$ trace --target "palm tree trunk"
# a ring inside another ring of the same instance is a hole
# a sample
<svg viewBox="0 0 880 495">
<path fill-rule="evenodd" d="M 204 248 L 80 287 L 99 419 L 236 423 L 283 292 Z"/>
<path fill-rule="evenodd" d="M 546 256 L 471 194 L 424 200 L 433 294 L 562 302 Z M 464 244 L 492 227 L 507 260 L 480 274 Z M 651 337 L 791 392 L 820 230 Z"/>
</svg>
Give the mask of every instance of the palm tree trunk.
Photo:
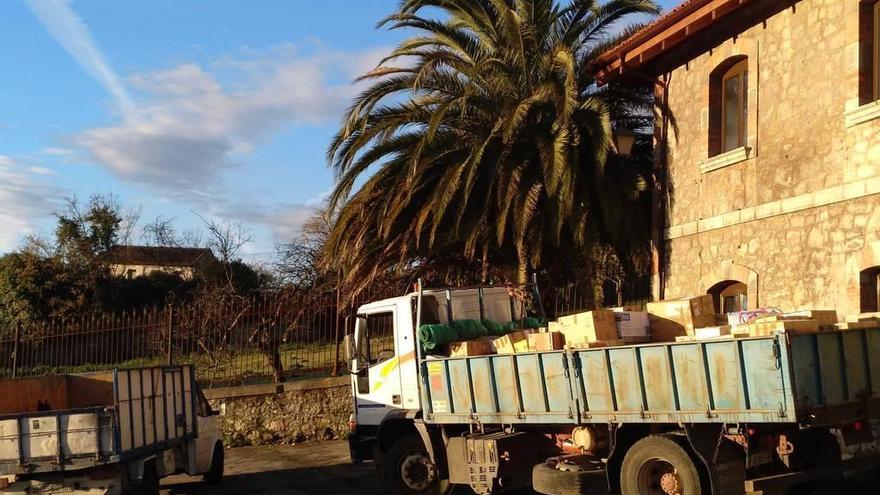
<svg viewBox="0 0 880 495">
<path fill-rule="evenodd" d="M 518 261 L 518 270 L 517 283 L 520 285 L 526 285 L 528 282 L 528 270 L 529 272 L 528 256 L 525 250 L 525 247 L 520 247 L 522 248 L 517 249 Z"/>
</svg>

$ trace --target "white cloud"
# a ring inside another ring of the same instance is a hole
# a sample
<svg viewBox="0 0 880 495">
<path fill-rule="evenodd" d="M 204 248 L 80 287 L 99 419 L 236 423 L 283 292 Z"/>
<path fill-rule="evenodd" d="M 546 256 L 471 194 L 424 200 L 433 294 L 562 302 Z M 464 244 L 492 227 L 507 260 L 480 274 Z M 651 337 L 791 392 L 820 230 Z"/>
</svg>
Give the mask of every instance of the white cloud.
<svg viewBox="0 0 880 495">
<path fill-rule="evenodd" d="M 38 175 L 52 175 L 53 171 L 47 167 L 39 166 L 32 166 L 28 167 L 27 171 Z"/>
<path fill-rule="evenodd" d="M 337 122 L 357 89 L 350 81 L 366 67 L 378 61 L 381 51 L 372 50 L 358 54 L 324 52 L 301 57 L 288 49 L 281 55 L 275 50 L 244 60 L 226 60 L 215 65 L 214 73 L 196 64 L 186 64 L 162 71 L 134 75 L 130 78 L 132 86 L 144 94 L 144 103 L 135 110 L 133 117 L 113 126 L 93 129 L 82 133 L 74 140 L 111 172 L 128 181 L 154 186 L 169 194 L 188 194 L 194 189 L 204 190 L 219 182 L 223 172 L 240 162 L 259 142 L 292 125 Z"/>
<path fill-rule="evenodd" d="M 41 175 L 22 166 L 10 157 L 0 155 L 0 225 L 4 225 L 0 232 L 0 252 L 11 250 L 18 246 L 24 236 L 35 232 L 35 227 L 40 221 L 50 217 L 57 208 L 56 199 L 63 197 L 64 192 L 52 185 L 43 182 Z"/>
<path fill-rule="evenodd" d="M 25 0 L 28 6 L 50 34 L 77 62 L 87 73 L 101 84 L 110 94 L 119 110 L 125 115 L 130 115 L 134 105 L 123 83 L 93 39 L 87 26 L 71 7 L 69 0 Z"/>
</svg>

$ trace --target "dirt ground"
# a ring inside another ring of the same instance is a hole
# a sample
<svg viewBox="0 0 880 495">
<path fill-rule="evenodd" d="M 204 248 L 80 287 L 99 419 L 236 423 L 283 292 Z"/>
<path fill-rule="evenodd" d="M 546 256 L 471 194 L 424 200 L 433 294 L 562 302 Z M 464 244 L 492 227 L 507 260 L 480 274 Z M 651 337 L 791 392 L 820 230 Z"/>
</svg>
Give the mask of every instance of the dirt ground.
<svg viewBox="0 0 880 495">
<path fill-rule="evenodd" d="M 204 485 L 200 479 L 183 476 L 170 477 L 163 481 L 163 495 L 204 495 L 245 495 L 272 494 L 285 495 L 316 495 L 349 494 L 378 495 L 383 494 L 381 480 L 373 466 L 368 464 L 354 465 L 350 462 L 348 447 L 346 442 L 335 441 L 331 442 L 319 442 L 290 446 L 254 447 L 237 448 L 226 451 L 226 478 L 217 486 Z"/>
<path fill-rule="evenodd" d="M 168 477 L 163 483 L 163 495 L 250 495 L 267 494 L 290 495 L 328 495 L 343 494 L 376 495 L 383 494 L 381 478 L 371 464 L 354 465 L 350 463 L 347 442 L 336 441 L 311 443 L 292 446 L 248 447 L 226 450 L 226 477 L 220 485 L 212 486 L 204 485 L 200 479 L 181 476 Z M 838 483 L 827 483 L 812 490 L 797 490 L 796 495 L 855 495 L 880 493 L 880 489 L 863 489 Z"/>
</svg>

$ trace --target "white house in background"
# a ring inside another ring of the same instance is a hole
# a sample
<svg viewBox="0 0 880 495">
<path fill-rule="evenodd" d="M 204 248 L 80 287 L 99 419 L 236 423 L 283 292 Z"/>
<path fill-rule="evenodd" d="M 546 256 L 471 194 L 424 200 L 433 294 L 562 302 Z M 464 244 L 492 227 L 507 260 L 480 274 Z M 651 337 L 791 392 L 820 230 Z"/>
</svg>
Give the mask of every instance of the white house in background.
<svg viewBox="0 0 880 495">
<path fill-rule="evenodd" d="M 217 261 L 210 249 L 201 248 L 117 245 L 112 247 L 108 253 L 109 266 L 112 274 L 119 277 L 132 278 L 146 276 L 154 272 L 162 272 L 170 274 L 177 274 L 185 279 L 191 279 L 198 267 L 207 265 Z"/>
</svg>

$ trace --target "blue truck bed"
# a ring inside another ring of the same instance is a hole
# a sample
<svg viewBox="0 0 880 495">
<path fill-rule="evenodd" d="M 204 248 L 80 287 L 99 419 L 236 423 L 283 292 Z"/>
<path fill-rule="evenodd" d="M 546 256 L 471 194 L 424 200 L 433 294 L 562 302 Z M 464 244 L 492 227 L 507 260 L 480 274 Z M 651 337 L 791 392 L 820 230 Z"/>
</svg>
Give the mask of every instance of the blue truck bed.
<svg viewBox="0 0 880 495">
<path fill-rule="evenodd" d="M 763 337 L 636 345 L 617 347 L 424 360 L 421 365 L 425 422 L 436 424 L 483 422 L 487 424 L 674 423 L 776 423 L 829 424 L 863 418 L 880 418 L 880 328 L 846 330 L 808 334 L 779 334 Z"/>
</svg>

